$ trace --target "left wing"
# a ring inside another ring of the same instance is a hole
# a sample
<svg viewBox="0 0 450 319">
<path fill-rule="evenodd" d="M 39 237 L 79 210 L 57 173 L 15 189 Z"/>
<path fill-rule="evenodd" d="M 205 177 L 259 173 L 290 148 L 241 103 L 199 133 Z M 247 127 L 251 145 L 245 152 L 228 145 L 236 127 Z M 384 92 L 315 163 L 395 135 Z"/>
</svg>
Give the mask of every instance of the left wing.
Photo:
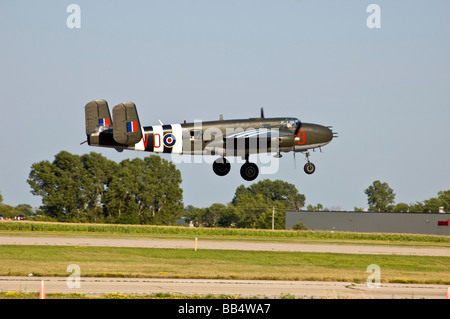
<svg viewBox="0 0 450 319">
<path fill-rule="evenodd" d="M 281 130 L 277 128 L 264 128 L 251 129 L 238 132 L 234 132 L 223 137 L 222 141 L 216 139 L 207 144 L 205 148 L 215 147 L 217 153 L 217 148 L 222 148 L 223 156 L 240 156 L 244 158 L 251 154 L 278 152 L 286 146 L 291 150 L 293 145 L 294 137 L 293 133 L 287 130 Z"/>
</svg>

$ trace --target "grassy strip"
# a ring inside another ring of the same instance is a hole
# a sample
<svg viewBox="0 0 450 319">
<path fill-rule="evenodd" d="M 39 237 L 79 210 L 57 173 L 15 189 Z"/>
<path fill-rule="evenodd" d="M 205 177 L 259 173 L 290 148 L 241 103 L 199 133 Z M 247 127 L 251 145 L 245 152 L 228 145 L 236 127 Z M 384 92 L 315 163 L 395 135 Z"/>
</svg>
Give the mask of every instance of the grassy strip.
<svg viewBox="0 0 450 319">
<path fill-rule="evenodd" d="M 39 222 L 22 221 L 18 222 L 0 222 L 0 231 L 44 232 L 75 233 L 96 233 L 111 234 L 148 235 L 162 237 L 195 237 L 202 236 L 215 238 L 218 237 L 226 237 L 229 239 L 278 239 L 311 240 L 343 240 L 397 242 L 432 243 L 450 244 L 450 236 L 423 235 L 411 234 L 358 233 L 346 232 L 310 231 L 276 230 L 246 229 L 222 228 L 193 228 L 177 226 L 124 225 L 96 224 L 83 224 Z"/>
<path fill-rule="evenodd" d="M 360 283 L 365 282 L 371 273 L 367 273 L 367 267 L 372 264 L 379 264 L 381 272 L 381 282 L 385 282 L 450 284 L 450 273 L 448 269 L 450 257 L 337 254 L 259 251 L 239 251 L 207 250 L 165 249 L 105 247 L 20 246 L 5 245 L 1 247 L 0 262 L 0 275 L 24 276 L 32 273 L 36 276 L 55 276 L 68 277 L 67 266 L 71 264 L 79 265 L 82 277 L 188 278 L 239 279 L 341 281 Z"/>
<path fill-rule="evenodd" d="M 229 295 L 225 294 L 215 295 L 210 294 L 204 295 L 188 295 L 174 294 L 161 292 L 160 293 L 137 295 L 131 295 L 116 293 L 110 293 L 99 296 L 89 296 L 84 294 L 72 293 L 68 294 L 56 293 L 46 293 L 46 299 L 203 299 L 261 299 L 261 296 L 253 297 L 234 295 Z M 37 292 L 33 293 L 15 292 L 0 292 L 0 299 L 38 299 L 39 293 Z M 289 294 L 280 295 L 279 299 L 295 299 L 295 297 Z"/>
</svg>

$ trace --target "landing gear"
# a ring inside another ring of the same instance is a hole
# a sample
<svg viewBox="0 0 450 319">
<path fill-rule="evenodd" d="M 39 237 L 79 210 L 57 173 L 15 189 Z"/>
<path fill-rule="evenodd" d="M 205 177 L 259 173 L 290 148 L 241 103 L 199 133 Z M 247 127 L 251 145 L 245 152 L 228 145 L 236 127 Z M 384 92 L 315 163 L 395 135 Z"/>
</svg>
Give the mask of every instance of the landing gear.
<svg viewBox="0 0 450 319">
<path fill-rule="evenodd" d="M 242 178 L 246 180 L 246 181 L 250 181 L 255 180 L 259 173 L 259 170 L 256 164 L 255 163 L 251 163 L 247 161 L 245 164 L 243 164 L 240 171 Z"/>
<path fill-rule="evenodd" d="M 224 176 L 228 174 L 230 172 L 231 168 L 229 161 L 224 158 L 219 158 L 213 162 L 213 172 L 219 176 Z"/>
<path fill-rule="evenodd" d="M 307 162 L 304 167 L 304 170 L 306 174 L 313 174 L 315 171 L 315 166 L 314 164 L 310 162 L 309 158 L 310 154 L 309 152 L 306 152 L 306 158 Z"/>
<path fill-rule="evenodd" d="M 254 163 L 250 163 L 246 157 L 246 163 L 243 164 L 240 171 L 242 178 L 247 181 L 251 181 L 257 178 L 259 171 L 258 166 Z M 216 175 L 221 176 L 225 176 L 230 172 L 231 168 L 230 162 L 224 158 L 217 158 L 213 163 L 213 170 Z"/>
<path fill-rule="evenodd" d="M 310 162 L 305 164 L 304 169 L 305 173 L 309 174 L 313 174 L 315 171 L 315 165 L 312 163 Z"/>
</svg>

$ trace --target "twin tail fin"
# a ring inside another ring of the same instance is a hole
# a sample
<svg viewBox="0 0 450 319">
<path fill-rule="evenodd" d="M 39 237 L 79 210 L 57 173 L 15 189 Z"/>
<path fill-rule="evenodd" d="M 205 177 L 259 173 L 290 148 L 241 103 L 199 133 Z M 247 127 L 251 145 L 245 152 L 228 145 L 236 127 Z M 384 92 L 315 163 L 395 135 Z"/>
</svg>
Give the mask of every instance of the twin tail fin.
<svg viewBox="0 0 450 319">
<path fill-rule="evenodd" d="M 143 138 L 142 130 L 135 104 L 131 102 L 120 103 L 113 108 L 113 117 L 111 117 L 108 105 L 106 101 L 101 99 L 90 102 L 86 104 L 85 109 L 86 133 L 89 136 L 96 132 L 112 129 L 113 137 L 115 142 L 122 145 L 133 145 L 139 142 Z"/>
</svg>

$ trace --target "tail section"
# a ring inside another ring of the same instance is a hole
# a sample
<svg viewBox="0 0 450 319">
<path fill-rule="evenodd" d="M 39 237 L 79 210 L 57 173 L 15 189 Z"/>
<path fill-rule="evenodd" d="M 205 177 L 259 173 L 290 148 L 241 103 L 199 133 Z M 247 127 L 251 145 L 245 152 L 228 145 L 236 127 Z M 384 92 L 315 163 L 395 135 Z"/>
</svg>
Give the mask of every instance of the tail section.
<svg viewBox="0 0 450 319">
<path fill-rule="evenodd" d="M 96 127 L 100 126 L 110 128 L 108 127 L 112 127 L 112 121 L 108 105 L 105 100 L 99 99 L 100 100 L 95 100 L 88 103 L 85 107 L 86 134 L 88 135 L 95 131 Z"/>
<path fill-rule="evenodd" d="M 100 99 L 89 102 L 85 107 L 85 116 L 87 141 L 89 145 L 97 146 L 112 147 L 121 150 L 129 148 L 134 149 L 133 146 L 142 140 L 143 135 L 135 104 L 131 102 L 120 103 L 113 108 L 113 117 L 111 117 L 107 101 Z"/>
<path fill-rule="evenodd" d="M 117 143 L 127 145 L 132 145 L 136 144 L 141 141 L 143 136 L 141 127 L 135 104 L 131 102 L 126 102 L 116 105 L 113 109 L 113 119 L 114 117 L 113 133 L 114 139 Z"/>
</svg>

